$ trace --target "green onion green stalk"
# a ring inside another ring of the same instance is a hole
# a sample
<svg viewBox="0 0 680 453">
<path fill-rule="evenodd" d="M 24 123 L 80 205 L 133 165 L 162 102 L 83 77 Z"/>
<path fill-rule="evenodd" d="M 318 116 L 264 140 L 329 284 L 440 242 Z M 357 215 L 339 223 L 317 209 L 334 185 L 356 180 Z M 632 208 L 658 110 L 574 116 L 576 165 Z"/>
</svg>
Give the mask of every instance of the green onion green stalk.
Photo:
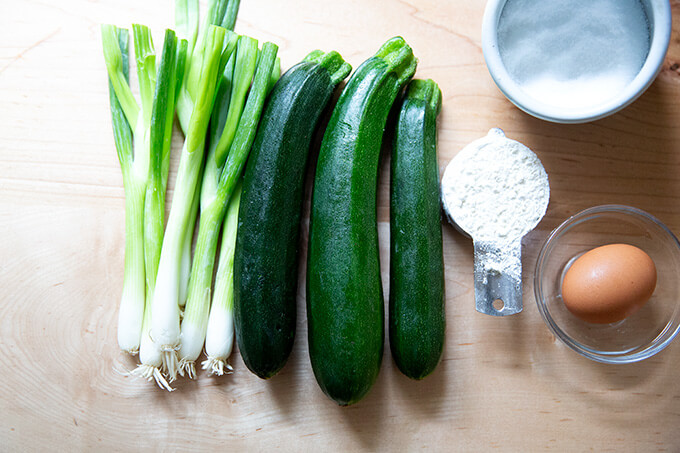
<svg viewBox="0 0 680 453">
<path fill-rule="evenodd" d="M 105 59 L 110 82 L 110 95 L 115 141 L 123 174 L 126 197 L 126 251 L 124 285 L 119 316 L 119 344 L 122 349 L 133 353 L 138 351 L 143 340 L 142 328 L 146 302 L 153 291 L 158 254 L 163 235 L 164 204 L 168 170 L 173 119 L 178 88 L 183 76 L 183 63 L 186 51 L 186 41 L 179 43 L 173 30 L 166 30 L 163 53 L 157 72 L 156 57 L 150 30 L 143 25 L 133 24 L 133 37 L 141 102 L 141 107 L 132 95 L 129 85 L 129 68 L 128 31 L 111 25 L 102 25 L 102 39 Z"/>
<path fill-rule="evenodd" d="M 199 227 L 196 247 L 191 268 L 188 296 L 181 326 L 181 342 L 179 350 L 179 373 L 186 374 L 191 378 L 195 377 L 195 363 L 201 352 L 205 340 L 210 306 L 212 280 L 219 234 L 227 209 L 229 200 L 240 177 L 253 142 L 276 63 L 277 46 L 269 42 L 264 43 L 258 59 L 257 42 L 251 38 L 241 36 L 234 66 L 228 112 L 217 145 L 210 146 L 201 192 Z M 241 113 L 240 100 L 248 90 L 247 99 Z M 257 66 L 254 77 L 249 69 L 256 60 Z"/>
<path fill-rule="evenodd" d="M 238 0 L 209 0 L 207 12 L 199 35 L 199 0 L 175 0 L 175 20 L 179 35 L 187 38 L 189 42 L 189 51 L 186 57 L 186 65 L 187 69 L 178 100 L 177 111 L 182 130 L 186 135 L 189 121 L 194 107 L 194 101 L 201 71 L 202 57 L 204 52 L 206 33 L 210 25 L 220 26 L 231 31 L 234 27 L 240 3 Z M 198 209 L 197 203 L 189 221 L 189 226 L 186 231 L 185 243 L 183 247 L 182 264 L 180 276 L 180 307 L 184 307 L 187 295 L 191 258 L 191 248 Z"/>
<path fill-rule="evenodd" d="M 203 26 L 199 29 L 199 0 L 175 0 L 175 21 L 179 36 L 189 40 L 189 51 L 187 55 L 185 79 L 181 89 L 177 107 L 178 116 L 182 130 L 186 134 L 188 130 L 188 125 L 194 106 L 197 94 L 196 92 L 201 74 L 202 63 L 208 29 L 212 25 L 221 27 L 231 31 L 233 30 L 240 4 L 240 0 L 209 0 L 208 7 Z"/>
<path fill-rule="evenodd" d="M 175 104 L 183 77 L 187 43 L 186 39 L 178 41 L 173 31 L 167 30 L 160 64 L 158 70 L 152 109 L 150 137 L 151 154 L 148 180 L 145 199 L 145 208 L 144 241 L 147 289 L 140 349 L 140 364 L 132 373 L 154 381 L 162 388 L 173 390 L 161 372 L 162 355 L 160 350 L 150 337 L 151 317 L 151 301 L 153 297 L 164 233 L 165 197 L 166 192 Z"/>
<path fill-rule="evenodd" d="M 123 287 L 119 311 L 118 332 L 118 344 L 121 349 L 132 354 L 138 353 L 139 348 L 145 299 L 145 278 L 143 236 L 143 209 L 146 180 L 144 173 L 144 160 L 141 155 L 135 160 L 132 129 L 136 124 L 140 109 L 129 88 L 129 70 L 128 31 L 105 24 L 102 28 L 102 40 L 106 64 L 109 76 L 109 95 L 115 144 L 122 173 L 125 193 L 125 258 Z"/>
<path fill-rule="evenodd" d="M 171 208 L 161 250 L 155 289 L 152 297 L 150 337 L 161 350 L 163 366 L 171 382 L 177 377 L 177 352 L 180 342 L 179 286 L 182 256 L 189 226 L 195 192 L 199 190 L 200 176 L 204 164 L 205 140 L 208 124 L 213 107 L 218 78 L 222 73 L 229 57 L 236 47 L 237 35 L 223 28 L 211 25 L 208 28 L 202 54 L 201 70 L 196 89 L 194 105 L 187 128 L 187 132 L 181 155 Z"/>
</svg>

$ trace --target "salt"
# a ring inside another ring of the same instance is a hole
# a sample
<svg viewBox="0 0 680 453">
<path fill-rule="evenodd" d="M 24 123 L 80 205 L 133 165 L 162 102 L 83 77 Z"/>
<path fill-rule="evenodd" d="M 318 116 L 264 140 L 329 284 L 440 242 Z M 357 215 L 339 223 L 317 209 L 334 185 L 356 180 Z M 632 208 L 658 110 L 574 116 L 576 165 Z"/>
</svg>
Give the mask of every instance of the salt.
<svg viewBox="0 0 680 453">
<path fill-rule="evenodd" d="M 580 109 L 591 106 L 596 106 L 613 99 L 634 79 L 643 65 L 650 48 L 650 33 L 646 15 L 640 0 L 508 0 L 501 14 L 498 27 L 499 53 L 510 75 L 528 95 L 541 102 L 566 109 Z"/>
</svg>

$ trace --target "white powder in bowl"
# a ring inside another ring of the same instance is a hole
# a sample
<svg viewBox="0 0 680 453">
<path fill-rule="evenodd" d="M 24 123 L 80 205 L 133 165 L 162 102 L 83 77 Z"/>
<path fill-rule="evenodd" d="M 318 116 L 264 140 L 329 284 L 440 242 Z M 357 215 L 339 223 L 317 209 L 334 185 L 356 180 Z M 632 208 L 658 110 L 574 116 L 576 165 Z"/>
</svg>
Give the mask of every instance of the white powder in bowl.
<svg viewBox="0 0 680 453">
<path fill-rule="evenodd" d="M 598 105 L 612 100 L 623 91 L 639 72 L 644 63 L 650 48 L 650 34 L 648 20 L 640 0 L 508 0 L 501 14 L 498 25 L 499 53 L 510 75 L 528 95 L 539 101 L 566 109 L 576 109 Z"/>
<path fill-rule="evenodd" d="M 519 239 L 534 228 L 545 214 L 549 199 L 549 188 L 548 177 L 538 157 L 528 148 L 519 142 L 506 138 L 502 130 L 493 128 L 488 135 L 471 143 L 461 150 L 448 165 L 442 178 L 441 188 L 444 207 L 452 220 L 476 241 L 501 242 L 511 242 Z"/>
</svg>

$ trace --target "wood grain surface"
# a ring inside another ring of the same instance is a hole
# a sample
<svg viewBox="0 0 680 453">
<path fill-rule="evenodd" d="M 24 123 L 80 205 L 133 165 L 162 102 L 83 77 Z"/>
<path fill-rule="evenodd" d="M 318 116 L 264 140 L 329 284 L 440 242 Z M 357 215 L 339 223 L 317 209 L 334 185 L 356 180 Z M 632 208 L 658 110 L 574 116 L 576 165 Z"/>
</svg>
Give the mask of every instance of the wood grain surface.
<svg viewBox="0 0 680 453">
<path fill-rule="evenodd" d="M 380 376 L 370 394 L 354 407 L 340 408 L 326 398 L 315 383 L 308 357 L 303 292 L 299 295 L 298 333 L 291 359 L 280 374 L 265 382 L 248 373 L 237 351 L 232 358 L 236 373 L 220 380 L 203 375 L 196 381 L 181 380 L 172 395 L 124 374 L 135 362 L 118 351 L 116 340 L 117 307 L 123 278 L 124 202 L 122 179 L 113 143 L 99 25 L 104 22 L 127 26 L 134 21 L 152 26 L 159 50 L 162 30 L 173 22 L 172 1 L 0 0 L 0 385 L 0 451 L 270 450 L 409 451 L 425 448 L 435 451 L 680 451 L 680 344 L 676 342 L 653 358 L 637 364 L 616 367 L 594 363 L 567 349 L 551 335 L 537 311 L 532 290 L 533 265 L 542 240 L 565 218 L 586 207 L 607 203 L 631 204 L 656 215 L 678 235 L 680 225 L 680 1 L 671 2 L 676 23 L 668 55 L 658 79 L 638 101 L 617 115 L 586 125 L 557 125 L 534 119 L 511 105 L 493 84 L 483 61 L 480 38 L 484 0 L 361 0 L 315 1 L 243 0 L 236 31 L 278 43 L 284 70 L 315 48 L 336 49 L 355 67 L 391 36 L 404 35 L 419 58 L 418 77 L 436 79 L 445 94 L 440 122 L 439 159 L 441 170 L 464 145 L 496 126 L 534 150 L 542 160 L 550 177 L 552 194 L 547 216 L 524 241 L 524 313 L 503 320 L 484 316 L 474 311 L 471 243 L 446 224 L 444 230 L 448 330 L 443 360 L 434 375 L 419 383 L 400 375 L 386 349 Z M 381 255 L 385 290 L 389 256 L 388 157 L 381 164 L 379 207 Z M 178 152 L 182 138 L 177 132 L 174 149 Z"/>
</svg>

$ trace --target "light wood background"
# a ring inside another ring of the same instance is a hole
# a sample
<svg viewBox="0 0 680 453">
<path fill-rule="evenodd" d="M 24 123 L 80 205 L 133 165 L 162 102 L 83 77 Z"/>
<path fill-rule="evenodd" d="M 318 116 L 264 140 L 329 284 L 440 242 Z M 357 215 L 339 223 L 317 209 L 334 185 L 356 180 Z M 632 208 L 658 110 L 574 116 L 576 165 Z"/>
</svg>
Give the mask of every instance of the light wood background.
<svg viewBox="0 0 680 453">
<path fill-rule="evenodd" d="M 606 366 L 586 360 L 556 341 L 541 320 L 533 298 L 532 269 L 541 242 L 564 218 L 588 206 L 616 202 L 639 207 L 659 217 L 677 234 L 680 230 L 680 36 L 677 24 L 663 71 L 645 95 L 622 113 L 591 124 L 575 126 L 548 124 L 520 112 L 501 95 L 486 71 L 479 36 L 484 0 L 363 0 L 311 1 L 243 0 L 236 31 L 279 43 L 284 70 L 314 48 L 338 50 L 355 67 L 391 36 L 403 34 L 420 59 L 417 76 L 436 79 L 445 95 L 440 122 L 439 159 L 441 170 L 463 145 L 498 126 L 533 149 L 542 159 L 551 180 L 552 194 L 547 216 L 524 241 L 525 312 L 512 318 L 494 319 L 474 312 L 471 243 L 445 224 L 444 229 L 448 328 L 444 358 L 434 375 L 421 382 L 410 381 L 398 372 L 386 348 L 381 374 L 370 394 L 356 406 L 340 409 L 317 388 L 308 360 L 303 293 L 299 299 L 298 334 L 292 356 L 281 374 L 264 382 L 248 372 L 237 352 L 233 357 L 235 374 L 218 380 L 201 375 L 196 382 L 180 381 L 172 394 L 117 372 L 131 369 L 135 362 L 118 351 L 116 340 L 117 307 L 123 276 L 124 208 L 122 180 L 112 138 L 99 24 L 109 22 L 127 27 L 133 21 L 150 25 L 158 38 L 173 19 L 171 1 L 0 0 L 0 451 L 148 450 L 317 450 L 456 451 L 680 451 L 680 346 L 677 342 L 652 359 L 628 366 Z M 382 164 L 379 211 L 384 283 L 388 267 L 388 158 Z M 680 24 L 680 2 L 672 1 L 674 19 Z"/>
</svg>

